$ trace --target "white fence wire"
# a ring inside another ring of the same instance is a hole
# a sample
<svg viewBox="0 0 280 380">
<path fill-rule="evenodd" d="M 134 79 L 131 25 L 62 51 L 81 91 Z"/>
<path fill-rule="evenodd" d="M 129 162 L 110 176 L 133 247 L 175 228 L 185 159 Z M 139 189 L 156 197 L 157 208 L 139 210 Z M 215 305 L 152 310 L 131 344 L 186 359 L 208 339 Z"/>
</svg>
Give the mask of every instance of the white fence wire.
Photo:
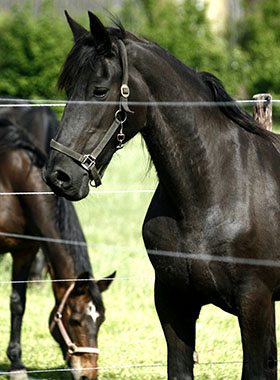
<svg viewBox="0 0 280 380">
<path fill-rule="evenodd" d="M 222 263 L 271 267 L 280 267 L 280 261 L 249 258 L 231 257 L 223 257 L 202 253 L 180 252 L 156 250 L 148 250 L 148 255 L 160 255 L 166 257 L 185 259 L 192 260 L 213 261 Z M 0 98 L 0 108 L 13 107 L 64 107 L 68 104 L 77 104 L 118 105 L 120 102 L 106 102 L 106 103 L 91 101 L 80 101 L 70 102 L 63 100 L 34 100 L 24 99 L 12 99 Z M 46 242 L 60 244 L 100 247 L 117 251 L 144 252 L 144 249 L 139 249 L 101 244 L 97 244 L 90 242 L 82 242 L 70 240 L 50 238 L 12 233 L 5 233 L 0 231 L 0 236 L 5 236 L 13 238 L 35 240 L 41 242 Z M 27 371 L 27 374 L 54 373 L 68 372 L 98 369 L 96 370 L 133 369 L 166 367 L 166 364 L 158 363 L 154 364 L 140 364 L 121 366 L 111 366 L 88 368 L 80 368 L 76 369 L 64 368 L 33 370 Z M 132 106 L 156 106 L 179 107 L 193 107 L 232 106 L 235 102 L 183 102 L 128 102 Z M 76 279 L 70 278 L 56 280 L 48 279 L 20 281 L 0 281 L 0 284 L 25 283 L 37 283 L 64 282 L 83 281 L 83 279 Z M 115 194 L 138 193 L 154 193 L 151 188 L 146 190 L 92 190 L 89 194 Z M 54 195 L 53 191 L 47 192 L 0 192 L 0 196 L 17 196 L 40 195 Z M 221 361 L 217 362 L 199 362 L 199 365 L 221 365 L 242 364 L 242 361 Z M 155 277 L 147 276 L 136 276 L 134 277 L 119 277 L 113 279 L 115 280 L 153 280 Z M 237 103 L 250 106 L 253 104 L 265 102 L 267 100 L 238 100 Z M 18 371 L 0 371 L 0 375 L 10 376 Z M 271 102 L 278 105 L 280 100 L 272 100 Z M 109 278 L 101 278 L 95 280 L 112 280 Z"/>
</svg>

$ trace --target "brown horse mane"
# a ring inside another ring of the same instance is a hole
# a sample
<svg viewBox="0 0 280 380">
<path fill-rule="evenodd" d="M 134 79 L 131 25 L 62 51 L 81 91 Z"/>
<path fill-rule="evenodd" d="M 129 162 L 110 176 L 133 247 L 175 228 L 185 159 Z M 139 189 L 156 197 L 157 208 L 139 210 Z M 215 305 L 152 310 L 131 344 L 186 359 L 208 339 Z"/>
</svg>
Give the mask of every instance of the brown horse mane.
<svg viewBox="0 0 280 380">
<path fill-rule="evenodd" d="M 28 133 L 28 132 L 19 126 L 14 124 L 10 120 L 4 119 L 0 119 L 0 154 L 3 154 L 13 149 L 23 149 L 27 151 L 32 162 L 34 164 L 40 168 L 44 165 L 46 158 L 45 154 L 36 146 L 32 142 L 32 137 Z"/>
</svg>

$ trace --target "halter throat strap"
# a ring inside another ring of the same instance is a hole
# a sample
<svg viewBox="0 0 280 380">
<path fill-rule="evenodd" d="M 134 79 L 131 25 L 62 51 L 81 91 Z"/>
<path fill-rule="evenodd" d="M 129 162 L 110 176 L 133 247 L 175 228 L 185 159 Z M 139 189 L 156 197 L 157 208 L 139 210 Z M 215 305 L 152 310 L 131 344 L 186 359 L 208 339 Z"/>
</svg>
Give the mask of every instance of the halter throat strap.
<svg viewBox="0 0 280 380">
<path fill-rule="evenodd" d="M 56 325 L 57 325 L 61 335 L 66 345 L 68 350 L 67 351 L 68 356 L 74 355 L 77 354 L 94 354 L 98 355 L 99 353 L 99 349 L 94 347 L 80 347 L 73 343 L 63 323 L 62 318 L 62 314 L 67 300 L 75 286 L 75 283 L 72 283 L 66 291 L 59 306 L 50 326 L 51 333 L 54 329 Z"/>
<path fill-rule="evenodd" d="M 101 177 L 96 168 L 96 161 L 97 159 L 118 129 L 120 126 L 120 130 L 116 137 L 118 142 L 117 149 L 121 149 L 124 145 L 123 143 L 125 136 L 123 132 L 123 125 L 127 118 L 127 113 L 134 113 L 129 108 L 128 103 L 128 99 L 130 92 L 128 85 L 128 61 L 126 48 L 124 43 L 121 39 L 117 41 L 122 69 L 122 84 L 120 90 L 120 95 L 119 108 L 115 114 L 114 120 L 109 128 L 96 148 L 94 148 L 90 154 L 81 154 L 65 146 L 52 138 L 50 143 L 50 147 L 58 152 L 62 153 L 78 162 L 83 168 L 89 172 L 95 184 L 90 183 L 92 186 L 97 187 L 101 185 Z"/>
</svg>

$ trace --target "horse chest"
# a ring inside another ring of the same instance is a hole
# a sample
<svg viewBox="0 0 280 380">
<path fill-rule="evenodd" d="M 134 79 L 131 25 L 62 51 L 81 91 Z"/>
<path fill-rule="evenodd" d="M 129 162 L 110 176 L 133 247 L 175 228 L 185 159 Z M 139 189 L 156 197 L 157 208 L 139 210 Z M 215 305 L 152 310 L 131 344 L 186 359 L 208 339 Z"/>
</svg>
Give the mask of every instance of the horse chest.
<svg viewBox="0 0 280 380">
<path fill-rule="evenodd" d="M 176 291 L 199 298 L 201 304 L 214 303 L 226 310 L 233 310 L 233 289 L 232 284 L 233 272 L 231 267 L 215 261 L 211 259 L 211 240 L 205 238 L 205 234 L 196 230 L 192 232 L 188 231 L 181 227 L 174 219 L 165 217 L 152 218 L 145 222 L 143 230 L 143 234 L 144 240 L 150 260 L 155 270 L 156 278 L 168 287 Z M 201 259 L 201 253 L 208 254 L 206 259 Z M 223 250 L 229 248 L 221 246 Z"/>
</svg>

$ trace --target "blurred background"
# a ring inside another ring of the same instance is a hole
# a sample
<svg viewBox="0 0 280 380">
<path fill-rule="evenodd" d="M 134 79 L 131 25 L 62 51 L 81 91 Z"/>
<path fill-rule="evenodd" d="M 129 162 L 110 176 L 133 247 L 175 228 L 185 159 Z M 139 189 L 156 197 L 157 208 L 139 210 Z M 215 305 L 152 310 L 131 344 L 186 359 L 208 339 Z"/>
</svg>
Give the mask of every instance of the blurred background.
<svg viewBox="0 0 280 380">
<path fill-rule="evenodd" d="M 221 79 L 228 92 L 236 98 L 251 98 L 254 93 L 270 92 L 277 99 L 280 86 L 280 30 L 279 26 L 280 14 L 280 0 L 97 0 L 0 0 L 0 70 L 1 74 L 0 93 L 7 95 L 33 99 L 43 99 L 61 98 L 63 94 L 56 94 L 56 81 L 66 55 L 72 44 L 72 36 L 64 17 L 64 8 L 86 27 L 88 26 L 87 9 L 96 12 L 106 25 L 111 25 L 110 12 L 118 16 L 126 29 L 154 40 L 169 50 L 187 65 L 200 71 L 210 71 Z"/>
</svg>

